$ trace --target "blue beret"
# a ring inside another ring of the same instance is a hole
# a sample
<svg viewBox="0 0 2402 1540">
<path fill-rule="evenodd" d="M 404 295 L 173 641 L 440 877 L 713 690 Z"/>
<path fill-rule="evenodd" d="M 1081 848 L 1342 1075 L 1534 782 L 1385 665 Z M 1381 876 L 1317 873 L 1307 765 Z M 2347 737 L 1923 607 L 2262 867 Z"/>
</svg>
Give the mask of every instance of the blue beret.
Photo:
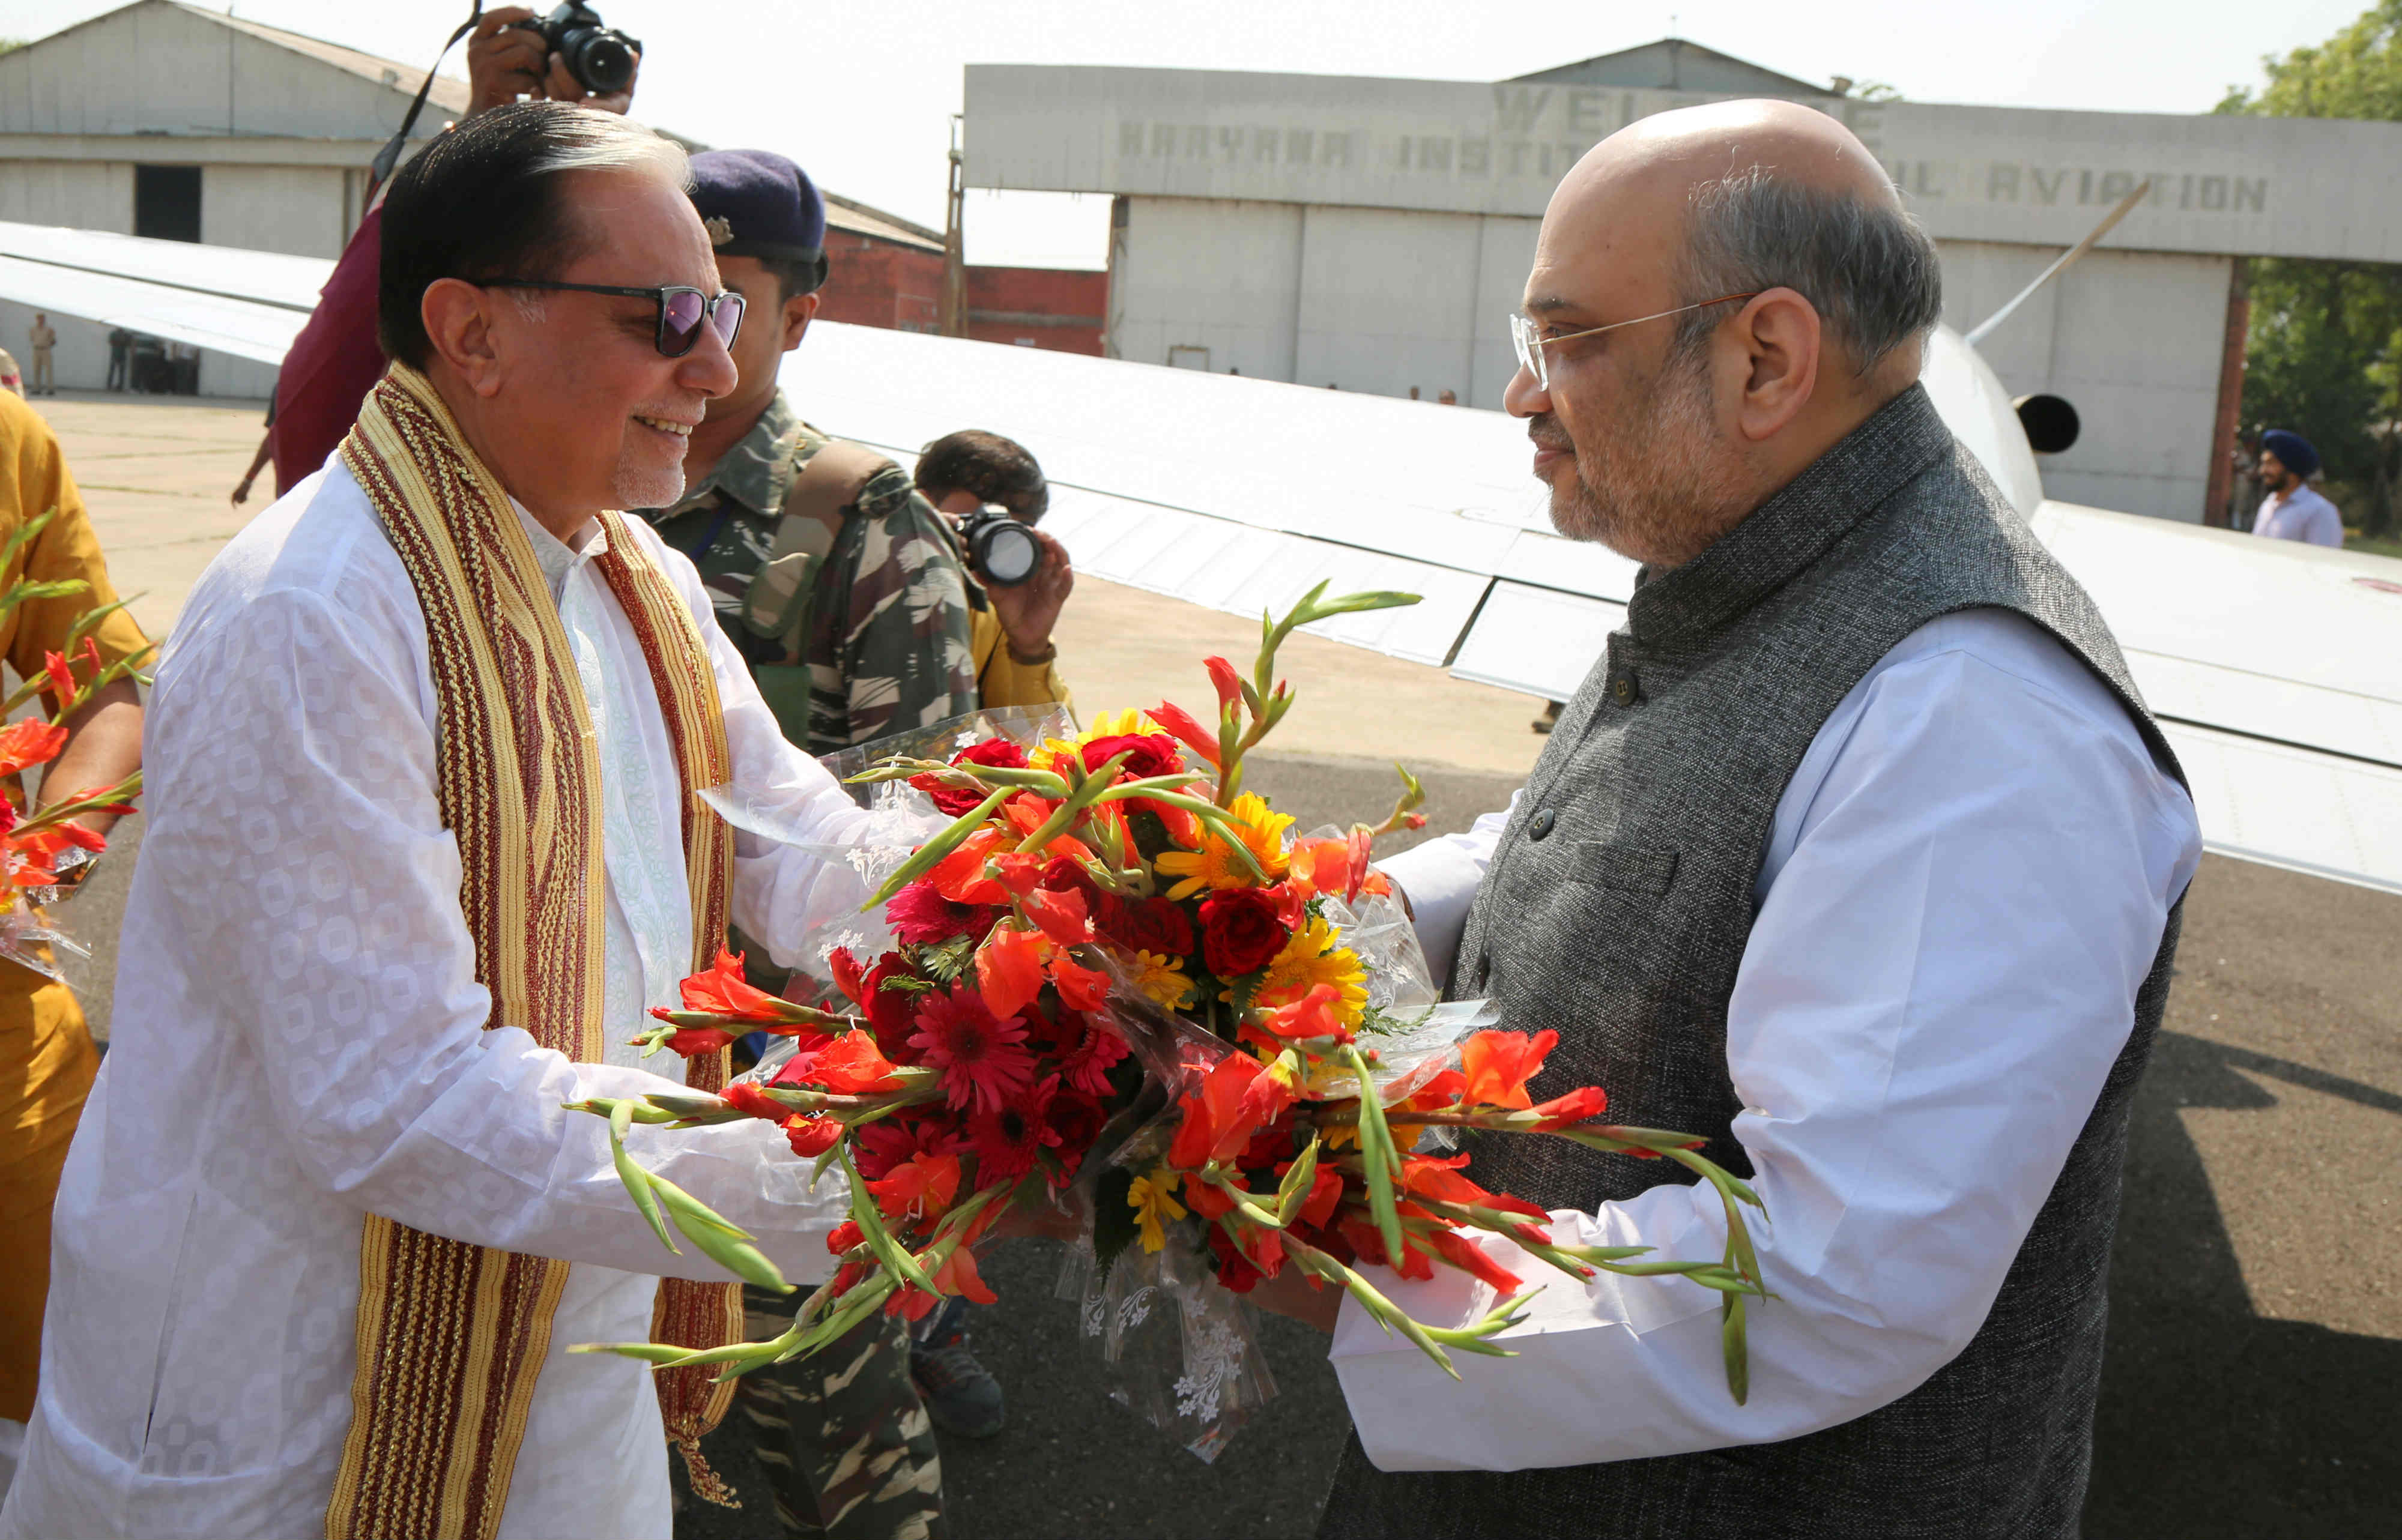
<svg viewBox="0 0 2402 1540">
<path fill-rule="evenodd" d="M 2305 480 L 2315 473 L 2321 464 L 2320 455 L 2309 442 L 2298 434 L 2285 430 L 2271 430 L 2261 434 L 2261 447 L 2274 455 L 2285 467 Z"/>
<path fill-rule="evenodd" d="M 808 175 L 792 160 L 770 152 L 752 150 L 710 150 L 691 157 L 692 199 L 719 254 L 820 263 L 821 280 L 825 219 L 824 201 Z"/>
</svg>

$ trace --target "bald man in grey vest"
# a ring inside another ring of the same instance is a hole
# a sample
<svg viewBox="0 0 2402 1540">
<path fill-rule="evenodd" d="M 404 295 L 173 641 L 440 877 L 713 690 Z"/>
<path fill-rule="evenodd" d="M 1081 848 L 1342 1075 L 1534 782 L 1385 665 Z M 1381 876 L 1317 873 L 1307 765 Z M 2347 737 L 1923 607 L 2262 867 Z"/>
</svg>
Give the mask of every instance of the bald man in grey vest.
<svg viewBox="0 0 2402 1540">
<path fill-rule="evenodd" d="M 1604 1084 L 1616 1120 L 1705 1135 L 1708 1154 L 1753 1181 L 1772 1222 L 1754 1229 L 1770 1299 L 1749 1306 L 1750 1394 L 1738 1405 L 1722 1370 L 1719 1296 L 1676 1277 L 1548 1281 L 1502 1359 L 1459 1356 L 1460 1384 L 1357 1311 L 1280 1278 L 1264 1301 L 1326 1326 L 1356 1429 L 1322 1517 L 1321 1536 L 2073 1537 L 2084 1496 L 2129 1105 L 2164 1006 L 2181 900 L 2201 851 L 2190 797 L 2101 616 L 1943 424 L 1916 378 L 1940 299 L 1937 256 L 1870 152 L 1830 118 L 1790 103 L 1730 103 L 1652 117 L 1596 145 L 1554 193 L 1528 282 L 1509 410 L 1526 420 L 1557 528 L 1644 563 L 1630 606 L 1508 812 L 1388 863 L 1455 997 L 1495 1000 L 1506 1027 L 1561 1034 L 1535 1094 Z M 1679 1169 L 1537 1138 L 1480 1140 L 1471 1175 L 1551 1209 L 1555 1238 L 1717 1258 L 1725 1237 L 1715 1196 Z M 1414 1284 L 1371 1270 L 1398 1303 L 1430 1324 L 1466 1324 L 1493 1302 L 1465 1273 Z M 1496 1258 L 1535 1283 L 1550 1271 L 1493 1237 Z"/>
</svg>

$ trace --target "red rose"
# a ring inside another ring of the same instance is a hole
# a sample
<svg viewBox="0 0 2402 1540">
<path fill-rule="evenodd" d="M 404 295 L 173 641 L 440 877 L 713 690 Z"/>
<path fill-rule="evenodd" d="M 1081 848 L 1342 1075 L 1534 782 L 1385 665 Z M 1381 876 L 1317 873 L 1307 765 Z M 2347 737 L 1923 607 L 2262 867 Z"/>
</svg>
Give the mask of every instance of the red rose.
<svg viewBox="0 0 2402 1540">
<path fill-rule="evenodd" d="M 1182 753 L 1175 738 L 1166 734 L 1115 736 L 1097 738 L 1086 744 L 1081 752 L 1086 771 L 1095 771 L 1121 753 L 1129 754 L 1119 777 L 1123 782 L 1186 773 Z"/>
<path fill-rule="evenodd" d="M 927 792 L 941 811 L 955 818 L 971 812 L 984 801 L 988 792 L 973 787 L 947 787 L 930 772 L 912 777 L 909 784 Z M 955 765 L 969 763 L 994 767 L 1023 768 L 1028 763 L 1021 748 L 1008 739 L 998 737 L 975 744 L 955 755 L 949 763 Z"/>
<path fill-rule="evenodd" d="M 1204 957 L 1209 971 L 1229 980 L 1264 969 L 1287 944 L 1290 933 L 1279 918 L 1277 901 L 1261 889 L 1238 888 L 1215 892 L 1204 901 L 1200 909 Z"/>
<path fill-rule="evenodd" d="M 1107 916 L 1103 927 L 1111 937 L 1125 947 L 1173 959 L 1190 956 L 1194 945 L 1191 922 L 1182 905 L 1163 898 L 1126 900 L 1117 906 L 1117 913 Z"/>
<path fill-rule="evenodd" d="M 887 953 L 863 981 L 866 1014 L 880 1052 L 896 1064 L 915 1063 L 915 1055 L 908 1047 L 908 1038 L 914 1031 L 915 992 L 884 987 L 887 981 L 893 978 L 911 979 L 916 976 L 899 953 Z"/>
</svg>

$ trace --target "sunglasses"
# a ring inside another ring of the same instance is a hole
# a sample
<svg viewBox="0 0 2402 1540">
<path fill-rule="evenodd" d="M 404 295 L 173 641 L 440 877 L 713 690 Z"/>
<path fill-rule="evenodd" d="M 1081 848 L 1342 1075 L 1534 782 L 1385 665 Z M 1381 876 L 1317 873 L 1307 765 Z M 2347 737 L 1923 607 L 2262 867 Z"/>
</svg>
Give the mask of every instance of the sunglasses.
<svg viewBox="0 0 2402 1540">
<path fill-rule="evenodd" d="M 657 309 L 656 344 L 658 353 L 669 358 L 683 358 L 697 344 L 704 321 L 713 325 L 722 344 L 730 347 L 738 335 L 745 309 L 744 296 L 738 291 L 724 291 L 711 297 L 690 286 L 627 287 L 519 279 L 499 279 L 478 286 L 587 293 L 653 299 Z"/>
</svg>

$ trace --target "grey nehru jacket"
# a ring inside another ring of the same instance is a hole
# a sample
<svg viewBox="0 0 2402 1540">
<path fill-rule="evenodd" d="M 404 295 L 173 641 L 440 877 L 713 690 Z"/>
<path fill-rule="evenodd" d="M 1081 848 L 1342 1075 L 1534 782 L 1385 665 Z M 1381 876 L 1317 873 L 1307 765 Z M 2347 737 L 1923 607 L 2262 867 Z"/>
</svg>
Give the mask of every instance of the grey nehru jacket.
<svg viewBox="0 0 2402 1540">
<path fill-rule="evenodd" d="M 1462 938 L 1452 993 L 1495 998 L 1509 1029 L 1561 1033 L 1535 1094 L 1605 1083 L 1614 1117 L 1706 1135 L 1711 1158 L 1750 1174 L 1730 1125 L 1740 1107 L 1725 1062 L 1728 1005 L 1755 913 L 1755 888 L 1777 803 L 1815 736 L 1850 689 L 1893 647 L 1926 622 L 1969 607 L 2014 610 L 2054 635 L 2117 694 L 2161 766 L 2176 767 L 2098 612 L 1913 387 L 1883 408 L 1698 558 L 1677 570 L 1643 572 L 1622 627 L 1561 717 L 1494 854 Z M 2152 970 L 2135 1002 L 2133 1029 L 1985 1322 L 1964 1351 L 1915 1390 L 1862 1418 L 1785 1442 L 1585 1466 L 1498 1473 L 1378 1473 L 1351 1441 L 1332 1490 L 1321 1537 L 1500 1535 L 1896 1540 L 2075 1536 L 2085 1487 L 2105 1326 L 2105 1285 L 2131 1101 L 2163 1010 L 2180 915 L 2173 910 Z M 1592 1209 L 1690 1174 L 1551 1139 L 1481 1140 L 1472 1171 L 1481 1184 L 1554 1208 Z"/>
</svg>

